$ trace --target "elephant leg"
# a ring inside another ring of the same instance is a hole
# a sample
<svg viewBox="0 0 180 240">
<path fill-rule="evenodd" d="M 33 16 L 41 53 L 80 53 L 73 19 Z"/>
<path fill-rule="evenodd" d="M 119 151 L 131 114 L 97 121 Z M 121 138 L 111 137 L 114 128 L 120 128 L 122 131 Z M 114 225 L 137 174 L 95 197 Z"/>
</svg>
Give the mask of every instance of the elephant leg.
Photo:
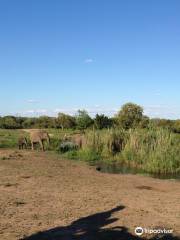
<svg viewBox="0 0 180 240">
<path fill-rule="evenodd" d="M 47 149 L 49 149 L 50 144 L 49 140 L 46 140 L 47 144 Z"/>
<path fill-rule="evenodd" d="M 82 141 L 80 139 L 79 143 L 79 147 L 81 150 L 82 146 Z"/>
<path fill-rule="evenodd" d="M 41 147 L 41 150 L 44 151 L 44 145 L 42 140 L 40 140 L 39 143 Z"/>
<path fill-rule="evenodd" d="M 35 143 L 31 142 L 31 147 L 34 152 L 34 144 Z"/>
</svg>

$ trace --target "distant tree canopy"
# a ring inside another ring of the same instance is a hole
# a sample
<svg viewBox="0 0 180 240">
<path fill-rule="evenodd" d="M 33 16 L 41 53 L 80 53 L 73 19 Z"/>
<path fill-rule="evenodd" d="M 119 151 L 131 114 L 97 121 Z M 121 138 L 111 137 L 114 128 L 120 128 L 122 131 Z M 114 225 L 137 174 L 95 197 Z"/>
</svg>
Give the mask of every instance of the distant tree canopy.
<svg viewBox="0 0 180 240">
<path fill-rule="evenodd" d="M 163 119 L 159 119 L 157 118 L 155 119 L 151 119 L 151 121 L 154 125 L 154 126 L 158 127 L 167 128 L 171 130 L 176 133 L 180 133 L 180 119 L 176 120 Z"/>
<path fill-rule="evenodd" d="M 99 115 L 100 114 L 96 114 L 94 121 L 94 124 L 95 128 L 100 129 L 111 127 L 112 127 L 112 119 L 109 118 L 103 114 Z"/>
<path fill-rule="evenodd" d="M 123 105 L 121 109 L 117 115 L 117 123 L 122 127 L 126 129 L 133 128 L 137 127 L 142 120 L 143 118 L 143 108 L 141 106 L 131 103 L 127 103 Z"/>
<path fill-rule="evenodd" d="M 144 115 L 143 115 L 141 120 L 138 125 L 138 127 L 143 128 L 148 128 L 149 124 L 150 124 L 150 120 L 149 117 L 148 117 Z"/>
<path fill-rule="evenodd" d="M 18 121 L 16 117 L 12 116 L 6 116 L 0 119 L 0 128 L 9 129 L 17 129 L 21 127 L 20 122 L 21 121 Z"/>
<path fill-rule="evenodd" d="M 59 128 L 63 128 L 61 129 L 68 128 L 74 128 L 76 125 L 75 117 L 62 113 L 59 113 L 57 118 L 56 121 L 56 127 Z"/>
<path fill-rule="evenodd" d="M 102 114 L 98 114 L 93 118 L 90 117 L 87 111 L 83 110 L 79 110 L 75 116 L 71 116 L 67 114 L 63 113 L 59 113 L 57 117 L 42 116 L 40 117 L 26 117 L 8 116 L 0 117 L 0 128 L 7 129 L 35 128 L 47 128 L 78 129 L 82 130 L 93 126 L 97 129 L 110 128 L 115 126 L 120 127 L 125 129 L 136 128 L 147 128 L 153 125 L 153 126 L 163 128 L 167 128 L 176 133 L 180 133 L 180 119 L 176 120 L 162 119 L 149 119 L 147 116 L 143 115 L 143 108 L 137 104 L 131 103 L 125 103 L 122 107 L 118 114 L 111 118 Z"/>
<path fill-rule="evenodd" d="M 38 118 L 25 118 L 25 119 L 22 124 L 22 128 L 32 128 L 36 127 L 36 124 L 38 120 L 36 119 Z"/>
<path fill-rule="evenodd" d="M 172 123 L 174 123 L 172 127 L 173 131 L 176 133 L 180 133 L 180 120 L 176 120 Z"/>
<path fill-rule="evenodd" d="M 87 111 L 83 110 L 78 110 L 78 112 L 75 118 L 76 120 L 76 124 L 77 128 L 83 130 L 81 129 L 85 129 L 89 127 L 93 124 L 93 120 L 89 115 Z"/>
<path fill-rule="evenodd" d="M 152 119 L 151 121 L 155 126 L 160 127 L 172 128 L 174 123 L 173 122 L 172 120 L 165 119 L 161 119 L 155 118 L 157 119 Z"/>
<path fill-rule="evenodd" d="M 38 119 L 37 124 L 39 128 L 53 128 L 55 124 L 54 118 L 46 116 L 40 116 Z"/>
</svg>

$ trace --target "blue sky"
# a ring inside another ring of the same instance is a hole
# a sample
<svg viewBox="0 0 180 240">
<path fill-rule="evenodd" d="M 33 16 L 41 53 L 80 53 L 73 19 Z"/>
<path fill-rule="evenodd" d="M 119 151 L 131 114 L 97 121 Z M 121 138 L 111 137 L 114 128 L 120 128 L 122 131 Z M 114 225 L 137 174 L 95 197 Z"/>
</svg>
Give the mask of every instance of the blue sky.
<svg viewBox="0 0 180 240">
<path fill-rule="evenodd" d="M 143 106 L 146 114 L 152 117 L 180 118 L 180 13 L 180 0 L 153 0 L 149 1 L 139 0 L 85 0 L 33 0 L 29 1 L 19 0 L 0 0 L 0 7 L 0 115 L 15 114 L 31 116 L 48 115 L 56 115 L 59 111 L 73 113 L 78 109 L 86 109 L 92 114 L 97 112 L 112 115 L 126 102 L 134 102 Z"/>
</svg>

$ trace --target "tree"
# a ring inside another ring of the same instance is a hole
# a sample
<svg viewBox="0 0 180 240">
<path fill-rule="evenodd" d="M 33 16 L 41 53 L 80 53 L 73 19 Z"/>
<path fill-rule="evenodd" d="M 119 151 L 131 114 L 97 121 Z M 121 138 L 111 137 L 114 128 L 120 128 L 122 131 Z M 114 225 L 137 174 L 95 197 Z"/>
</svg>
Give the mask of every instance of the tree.
<svg viewBox="0 0 180 240">
<path fill-rule="evenodd" d="M 173 127 L 173 131 L 176 133 L 180 133 L 180 120 L 175 120 L 174 123 Z"/>
<path fill-rule="evenodd" d="M 140 122 L 139 123 L 139 127 L 142 128 L 148 128 L 149 124 L 150 124 L 150 120 L 148 116 L 143 116 Z"/>
<path fill-rule="evenodd" d="M 36 123 L 37 123 L 37 118 L 29 117 L 30 118 L 26 118 L 26 119 L 23 123 L 23 125 L 22 123 L 23 128 L 34 128 Z"/>
<path fill-rule="evenodd" d="M 60 114 L 59 112 L 58 117 L 56 120 L 56 127 L 59 127 L 63 129 L 66 128 L 74 128 L 76 124 L 75 122 L 75 118 L 74 117 L 67 114 L 61 113 Z"/>
<path fill-rule="evenodd" d="M 39 128 L 53 128 L 54 126 L 54 118 L 52 117 L 44 116 L 40 116 L 37 120 L 37 124 Z"/>
<path fill-rule="evenodd" d="M 0 115 L 0 128 L 3 128 L 3 119 Z"/>
<path fill-rule="evenodd" d="M 78 129 L 85 129 L 92 125 L 93 121 L 91 117 L 88 115 L 87 111 L 83 110 L 78 110 L 78 112 L 76 116 L 76 124 Z"/>
<path fill-rule="evenodd" d="M 117 123 L 121 126 L 126 129 L 134 128 L 138 126 L 143 117 L 143 108 L 140 106 L 136 104 L 132 103 L 127 103 L 125 104 L 124 104 L 119 112 L 116 117 L 117 117 Z"/>
<path fill-rule="evenodd" d="M 101 129 L 111 127 L 112 123 L 111 119 L 104 115 L 105 114 L 98 115 L 100 114 L 96 114 L 94 121 L 94 124 L 97 129 Z"/>
<path fill-rule="evenodd" d="M 12 116 L 6 116 L 2 118 L 1 121 L 1 127 L 7 129 L 15 129 L 20 128 L 20 123 L 19 125 L 16 121 L 16 117 Z"/>
</svg>

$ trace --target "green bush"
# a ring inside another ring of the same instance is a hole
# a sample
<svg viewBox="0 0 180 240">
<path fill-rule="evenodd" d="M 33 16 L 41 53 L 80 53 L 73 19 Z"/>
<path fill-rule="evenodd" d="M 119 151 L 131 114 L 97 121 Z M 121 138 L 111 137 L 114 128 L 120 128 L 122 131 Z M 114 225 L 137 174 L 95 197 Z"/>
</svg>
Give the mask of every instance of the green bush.
<svg viewBox="0 0 180 240">
<path fill-rule="evenodd" d="M 131 166 L 140 168 L 148 172 L 155 173 L 174 173 L 180 172 L 180 139 L 178 135 L 172 133 L 166 129 L 155 128 L 153 129 L 145 130 L 139 129 L 131 130 L 129 133 L 129 138 L 122 153 L 124 161 Z"/>
<path fill-rule="evenodd" d="M 22 132 L 19 130 L 9 130 L 11 129 L 6 130 L 0 129 L 0 148 L 16 148 L 18 145 L 18 140 L 19 136 Z"/>
<path fill-rule="evenodd" d="M 161 128 L 153 127 L 149 129 L 132 129 L 127 131 L 120 129 L 89 131 L 86 134 L 86 143 L 83 148 L 78 151 L 69 153 L 69 155 L 72 155 L 72 158 L 79 159 L 92 163 L 96 163 L 103 160 L 110 163 L 114 161 L 118 162 L 121 164 L 125 164 L 130 167 L 139 169 L 149 173 L 161 173 L 165 174 L 172 173 L 180 173 L 180 136 L 171 132 L 170 130 Z M 112 151 L 111 147 L 114 143 L 123 144 L 116 152 Z"/>
<path fill-rule="evenodd" d="M 64 156 L 71 159 L 81 160 L 87 162 L 91 165 L 95 165 L 101 158 L 101 157 L 98 153 L 93 151 L 89 149 L 83 149 L 79 150 L 71 150 L 65 153 Z"/>
<path fill-rule="evenodd" d="M 78 146 L 72 142 L 64 142 L 60 143 L 59 151 L 63 153 L 66 152 L 70 151 L 75 150 L 79 147 Z"/>
</svg>

